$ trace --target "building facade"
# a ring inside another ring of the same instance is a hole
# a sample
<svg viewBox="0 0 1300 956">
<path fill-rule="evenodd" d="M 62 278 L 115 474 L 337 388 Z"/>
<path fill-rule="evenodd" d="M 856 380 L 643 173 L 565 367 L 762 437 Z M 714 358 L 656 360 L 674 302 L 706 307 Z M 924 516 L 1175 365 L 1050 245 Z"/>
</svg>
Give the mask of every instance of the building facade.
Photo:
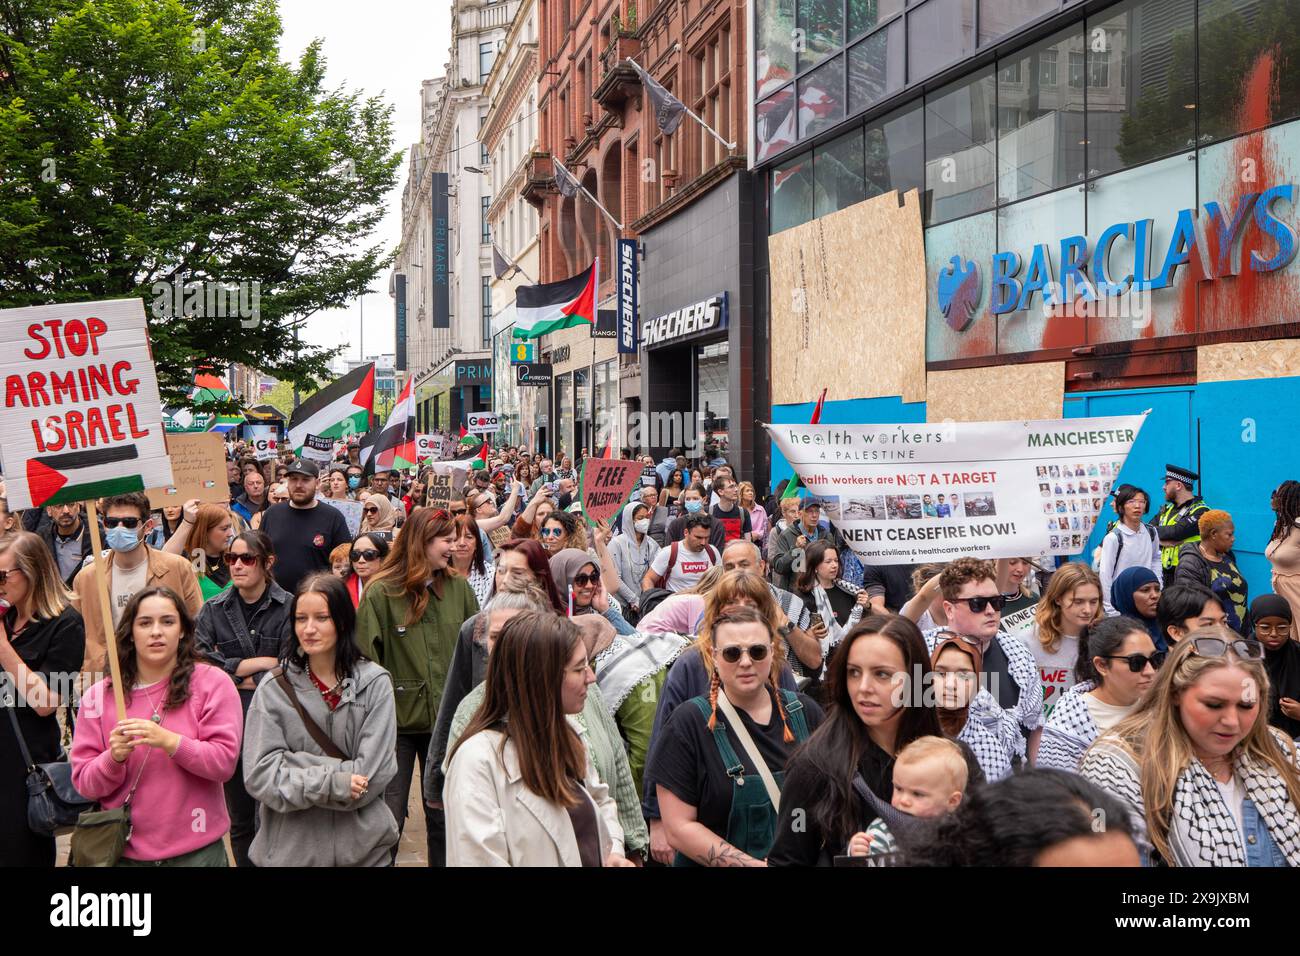
<svg viewBox="0 0 1300 956">
<path fill-rule="evenodd" d="M 484 87 L 518 6 L 518 0 L 490 3 L 461 0 L 453 6 L 451 54 L 443 75 L 422 84 L 423 125 L 421 143 L 412 145 L 403 200 L 403 239 L 390 281 L 399 342 L 398 371 L 413 375 L 418 427 L 422 430 L 458 428 L 467 412 L 491 409 L 492 258 L 488 210 L 492 199 L 489 160 L 481 135 L 489 107 Z M 466 372 L 484 367 L 489 371 L 485 378 Z"/>
<path fill-rule="evenodd" d="M 891 340 L 864 330 L 851 367 L 825 357 L 830 395 L 824 421 L 907 422 L 935 419 L 934 407 L 968 407 L 981 418 L 1066 417 L 1150 413 L 1119 480 L 1145 488 L 1158 506 L 1165 462 L 1183 464 L 1202 474 L 1198 493 L 1234 515 L 1241 568 L 1253 582 L 1267 581 L 1271 489 L 1300 466 L 1285 423 L 1300 371 L 1300 266 L 1295 265 L 1300 144 L 1300 96 L 1294 0 L 1128 0 L 1107 4 L 1051 0 L 945 0 L 827 3 L 799 0 L 759 0 L 753 58 L 754 153 L 762 192 L 755 219 L 760 284 L 771 288 L 757 319 L 774 342 L 793 341 L 805 318 L 785 300 L 806 290 L 786 263 L 825 260 L 817 244 L 834 235 L 863 242 L 855 288 L 884 295 L 872 278 L 892 268 L 869 242 L 877 221 L 915 203 L 916 228 L 893 241 L 896 258 L 917 257 L 917 284 L 892 289 L 900 311 L 915 312 L 917 335 Z M 885 366 L 918 349 L 924 376 L 902 395 Z M 807 408 L 778 382 L 772 413 L 775 421 L 807 421 Z M 789 53 L 782 39 L 794 25 L 808 30 L 805 50 Z M 1079 549 L 1089 557 L 1105 526 L 1101 522 Z M 773 481 L 790 473 L 774 452 Z"/>
<path fill-rule="evenodd" d="M 744 469 L 753 458 L 757 437 L 752 427 L 732 428 L 730 421 L 756 421 L 752 357 L 752 227 L 748 210 L 752 192 L 746 161 L 746 7 L 740 0 L 665 1 L 655 5 L 540 0 L 539 151 L 530 164 L 524 193 L 540 210 L 541 281 L 555 281 L 583 270 L 599 255 L 601 263 L 600 307 L 613 310 L 618 238 L 637 238 L 640 249 L 640 333 L 672 324 L 676 332 L 630 354 L 619 354 L 615 339 L 592 338 L 588 330 L 566 330 L 542 343 L 554 366 L 551 409 L 553 452 L 598 451 L 606 445 L 660 455 L 676 445 L 691 446 L 693 459 L 724 455 Z M 663 134 L 644 98 L 639 75 L 627 60 L 635 60 L 718 133 L 716 137 L 688 116 L 672 134 Z M 684 332 L 676 317 L 720 296 L 727 323 Z M 553 160 L 558 160 L 608 212 L 607 216 L 581 193 L 567 198 L 554 189 Z M 706 455 L 704 436 L 706 420 L 714 439 Z"/>
</svg>

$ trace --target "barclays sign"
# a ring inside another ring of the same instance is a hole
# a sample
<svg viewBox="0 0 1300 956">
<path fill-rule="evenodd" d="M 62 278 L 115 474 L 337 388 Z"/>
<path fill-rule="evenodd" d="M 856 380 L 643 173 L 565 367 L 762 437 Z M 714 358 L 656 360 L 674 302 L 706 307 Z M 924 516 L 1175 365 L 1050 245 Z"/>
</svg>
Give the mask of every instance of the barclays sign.
<svg viewBox="0 0 1300 956">
<path fill-rule="evenodd" d="M 992 256 L 989 271 L 990 311 L 994 316 L 1033 309 L 1037 297 L 1044 311 L 1075 301 L 1090 302 L 1135 292 L 1148 293 L 1173 287 L 1180 269 L 1191 268 L 1195 281 L 1211 281 L 1240 274 L 1244 267 L 1259 274 L 1280 270 L 1293 262 L 1300 247 L 1293 224 L 1296 185 L 1288 183 L 1258 192 L 1243 193 L 1226 207 L 1214 201 L 1178 212 L 1170 240 L 1162 250 L 1154 248 L 1154 219 L 1115 223 L 1103 230 L 1092 247 L 1086 235 L 1067 236 L 1055 244 L 1036 244 L 1026 259 L 1017 251 L 999 251 Z M 974 322 L 985 286 L 979 264 L 955 254 L 936 276 L 936 296 L 941 313 L 955 331 L 964 331 Z M 1262 241 L 1248 252 L 1243 236 L 1252 217 Z M 1283 219 L 1282 204 L 1290 206 L 1290 215 Z"/>
</svg>

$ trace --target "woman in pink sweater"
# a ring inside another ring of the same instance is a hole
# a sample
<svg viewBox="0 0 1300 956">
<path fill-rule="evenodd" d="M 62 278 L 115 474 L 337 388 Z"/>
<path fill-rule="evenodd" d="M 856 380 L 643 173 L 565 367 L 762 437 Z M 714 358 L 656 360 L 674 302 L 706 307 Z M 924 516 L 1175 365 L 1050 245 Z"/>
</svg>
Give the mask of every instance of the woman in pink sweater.
<svg viewBox="0 0 1300 956">
<path fill-rule="evenodd" d="M 240 749 L 243 719 L 239 694 L 225 671 L 200 661 L 194 640 L 194 623 L 181 599 L 167 587 L 151 587 L 136 593 L 127 605 L 116 631 L 127 718 L 118 723 L 110 676 L 97 683 L 83 696 L 71 754 L 74 785 L 82 795 L 99 801 L 103 810 L 118 807 L 129 801 L 132 830 L 119 865 L 228 866 L 222 838 L 230 828 L 222 784 L 234 773 Z"/>
</svg>

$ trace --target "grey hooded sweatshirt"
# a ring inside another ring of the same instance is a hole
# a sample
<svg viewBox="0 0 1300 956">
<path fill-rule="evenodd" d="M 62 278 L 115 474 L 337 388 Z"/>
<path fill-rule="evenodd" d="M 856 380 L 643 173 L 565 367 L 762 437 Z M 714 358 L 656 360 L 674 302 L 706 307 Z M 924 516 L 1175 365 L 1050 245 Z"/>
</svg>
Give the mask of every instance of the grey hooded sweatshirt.
<svg viewBox="0 0 1300 956">
<path fill-rule="evenodd" d="M 332 713 L 305 670 L 292 666 L 286 671 L 304 709 L 349 759 L 328 758 L 311 737 L 293 705 L 275 679 L 262 680 L 254 694 L 246 720 L 243 749 L 243 766 L 247 792 L 261 804 L 259 828 L 249 853 L 256 866 L 382 866 L 391 863 L 390 849 L 399 839 L 396 821 L 382 798 L 386 786 L 397 775 L 395 694 L 390 673 L 376 663 L 361 661 L 354 676 L 344 682 L 338 707 Z M 351 775 L 368 776 L 368 790 L 358 801 L 351 798 Z"/>
</svg>

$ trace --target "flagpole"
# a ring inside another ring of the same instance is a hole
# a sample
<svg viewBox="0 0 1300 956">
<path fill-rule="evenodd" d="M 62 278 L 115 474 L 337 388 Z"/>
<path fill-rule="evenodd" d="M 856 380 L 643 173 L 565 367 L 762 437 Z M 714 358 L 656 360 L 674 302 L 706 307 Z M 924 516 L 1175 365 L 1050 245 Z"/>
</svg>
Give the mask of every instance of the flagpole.
<svg viewBox="0 0 1300 956">
<path fill-rule="evenodd" d="M 615 227 L 621 232 L 624 228 L 623 224 L 617 221 L 612 215 L 567 169 L 558 159 L 553 159 L 555 166 L 562 171 L 583 195 L 587 197 Z"/>
<path fill-rule="evenodd" d="M 684 112 L 690 116 L 729 150 L 733 150 L 737 147 L 737 143 L 729 142 L 680 100 L 669 92 L 667 95 L 676 101 L 681 107 Z M 640 76 L 653 80 L 641 65 L 629 56 L 626 61 L 637 71 Z"/>
</svg>

